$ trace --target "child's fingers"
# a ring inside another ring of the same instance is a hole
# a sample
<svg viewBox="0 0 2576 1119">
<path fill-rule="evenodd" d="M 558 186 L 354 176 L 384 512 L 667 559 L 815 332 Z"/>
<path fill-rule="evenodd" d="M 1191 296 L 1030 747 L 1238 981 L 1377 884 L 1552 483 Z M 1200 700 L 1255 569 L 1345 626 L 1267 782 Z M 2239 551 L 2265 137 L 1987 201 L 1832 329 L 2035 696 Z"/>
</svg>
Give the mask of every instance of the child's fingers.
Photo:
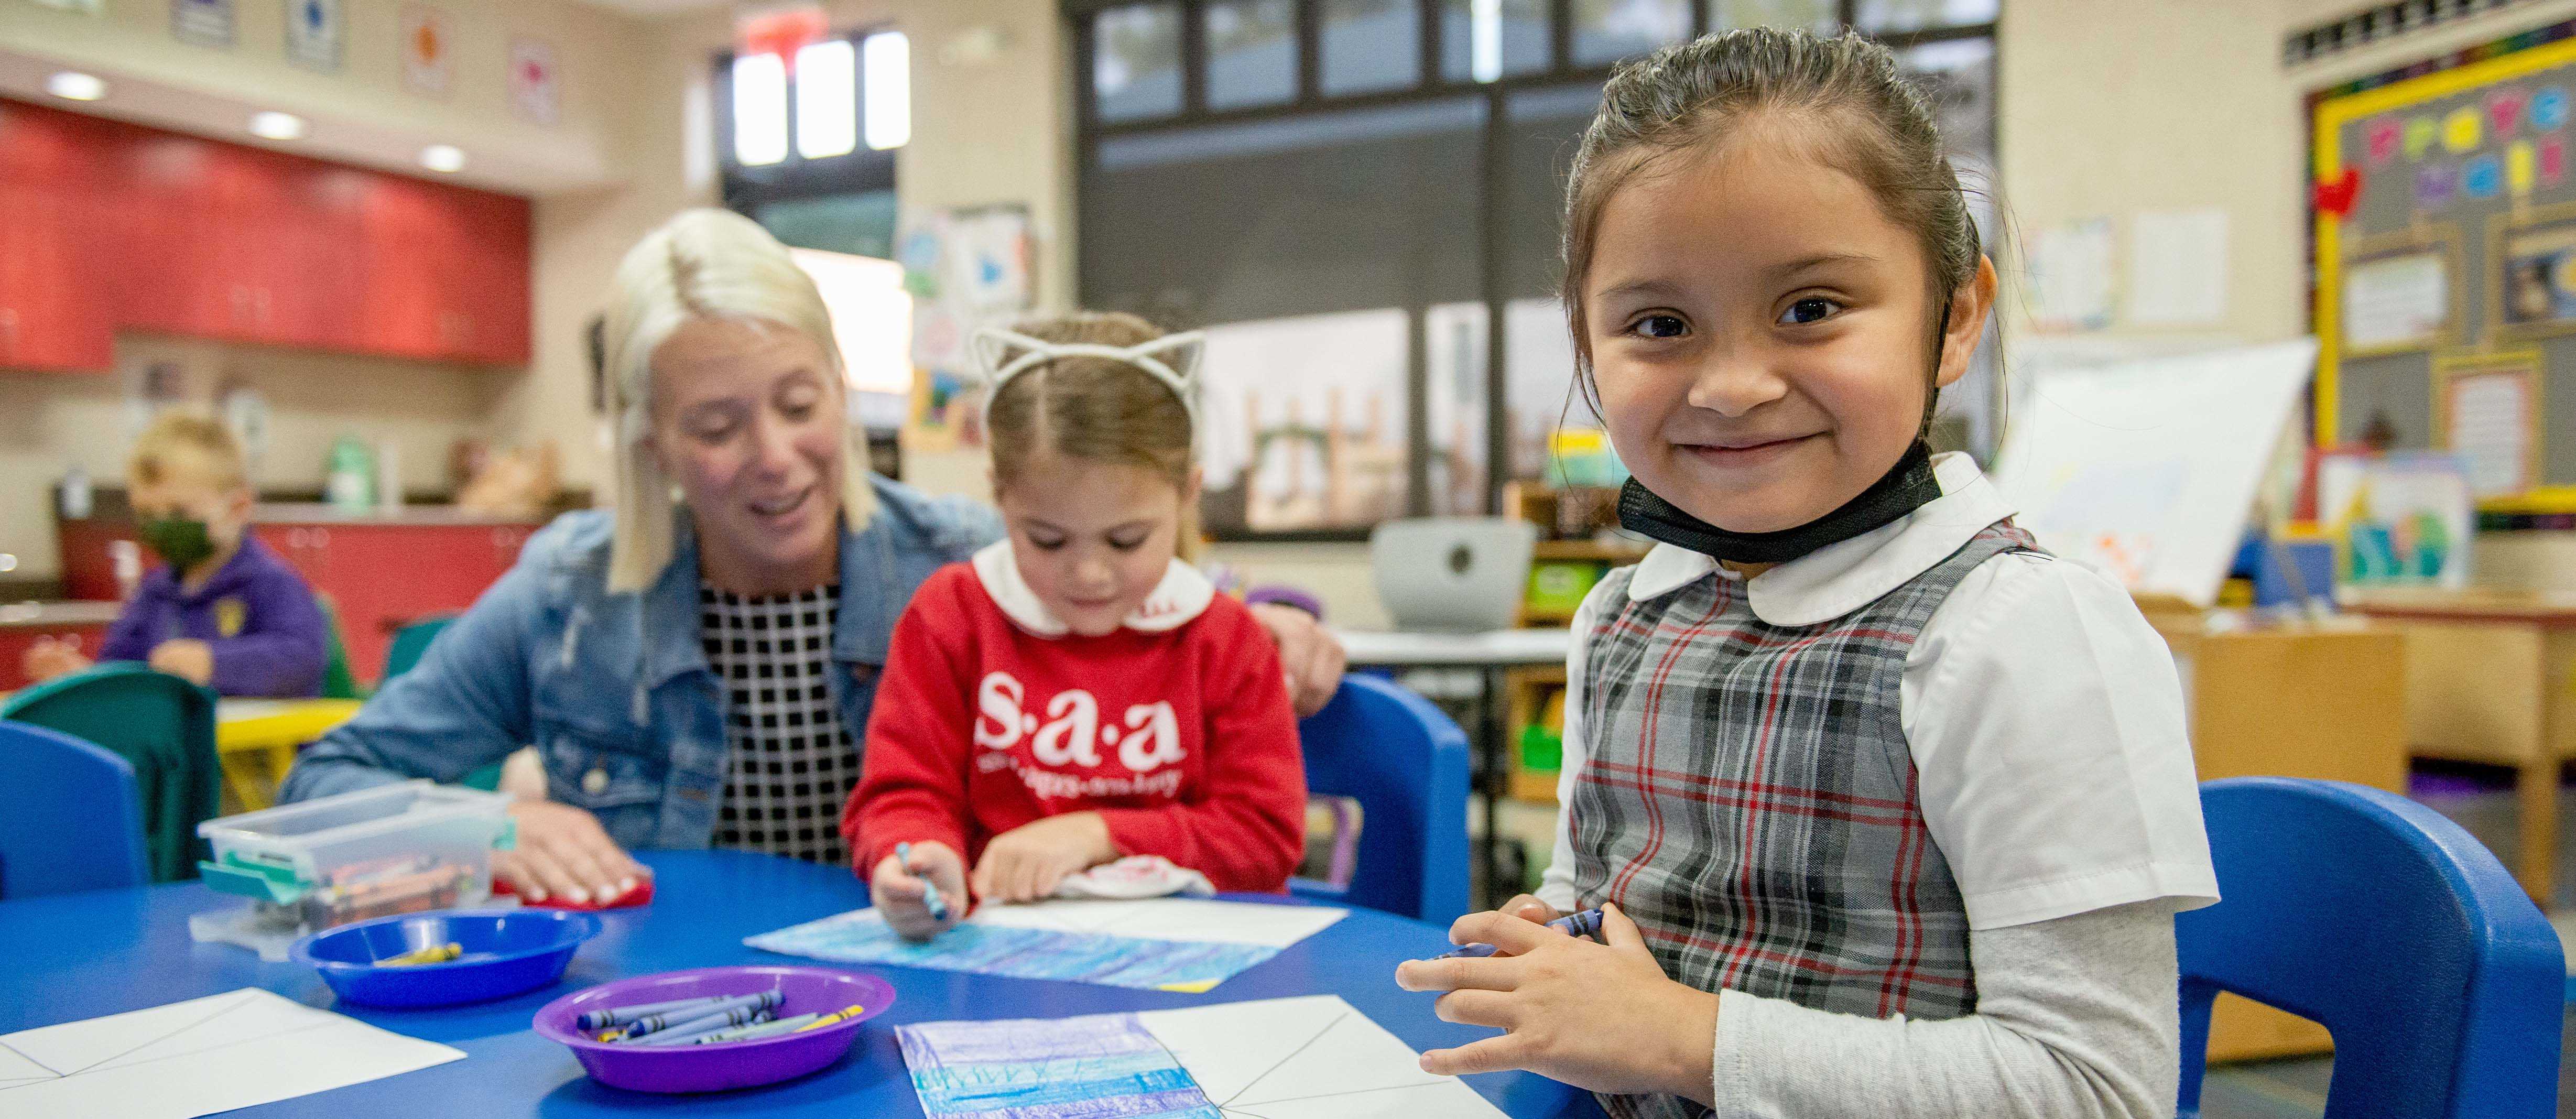
<svg viewBox="0 0 2576 1119">
<path fill-rule="evenodd" d="M 1419 1065 L 1427 1074 L 1449 1076 L 1524 1068 L 1526 1044 L 1515 1035 L 1505 1034 L 1451 1049 L 1430 1050 L 1422 1054 Z"/>
<path fill-rule="evenodd" d="M 1490 911 L 1466 915 L 1454 922 L 1451 931 L 1451 942 L 1459 944 L 1489 944 L 1502 951 L 1514 954 L 1524 953 L 1545 942 L 1545 937 L 1566 935 L 1538 923 L 1500 912 Z"/>
<path fill-rule="evenodd" d="M 1520 1000 L 1498 991 L 1468 989 L 1452 991 L 1439 997 L 1434 1004 L 1435 1016 L 1446 1022 L 1509 1029 L 1517 1028 L 1521 1018 Z"/>
<path fill-rule="evenodd" d="M 1603 918 L 1601 935 L 1605 944 L 1623 950 L 1646 951 L 1641 932 L 1636 924 L 1614 903 L 1606 903 L 1602 906 Z"/>
<path fill-rule="evenodd" d="M 1396 975 L 1399 988 L 1411 991 L 1449 991 L 1462 990 L 1515 991 L 1522 982 L 1523 966 L 1511 957 L 1496 957 L 1410 960 L 1399 964 Z"/>
<path fill-rule="evenodd" d="M 1531 894 L 1524 893 L 1516 896 L 1499 907 L 1498 911 L 1524 920 L 1543 924 L 1561 916 L 1552 906 Z"/>
<path fill-rule="evenodd" d="M 999 857 L 988 848 L 980 862 L 974 867 L 971 878 L 972 889 L 975 893 L 988 899 L 997 897 L 995 878 Z"/>
</svg>

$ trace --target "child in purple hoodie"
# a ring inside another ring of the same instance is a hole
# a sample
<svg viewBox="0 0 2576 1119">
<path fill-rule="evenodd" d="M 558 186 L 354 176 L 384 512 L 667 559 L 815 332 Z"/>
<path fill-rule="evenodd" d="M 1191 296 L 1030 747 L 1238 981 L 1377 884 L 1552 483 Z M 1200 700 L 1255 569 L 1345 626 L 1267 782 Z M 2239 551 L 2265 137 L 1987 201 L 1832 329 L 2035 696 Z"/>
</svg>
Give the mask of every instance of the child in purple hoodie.
<svg viewBox="0 0 2576 1119">
<path fill-rule="evenodd" d="M 217 421 L 173 412 L 160 418 L 138 438 L 129 467 L 129 494 L 145 543 L 167 563 L 148 572 L 131 600 L 109 630 L 97 659 L 142 662 L 231 696 L 310 697 L 319 693 L 327 659 L 327 621 L 308 585 L 274 553 L 246 534 L 253 499 L 239 447 L 227 429 Z M 28 650 L 24 666 L 29 677 L 39 681 L 86 669 L 93 661 L 68 644 L 46 641 Z"/>
</svg>

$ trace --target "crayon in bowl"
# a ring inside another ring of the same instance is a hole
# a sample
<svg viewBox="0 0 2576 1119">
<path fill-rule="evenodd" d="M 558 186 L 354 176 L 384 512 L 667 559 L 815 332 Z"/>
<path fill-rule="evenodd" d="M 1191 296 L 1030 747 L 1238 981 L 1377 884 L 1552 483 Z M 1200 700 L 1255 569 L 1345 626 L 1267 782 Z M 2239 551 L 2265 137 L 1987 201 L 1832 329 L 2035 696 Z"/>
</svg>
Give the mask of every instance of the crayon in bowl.
<svg viewBox="0 0 2576 1119">
<path fill-rule="evenodd" d="M 444 963 L 457 959 L 462 953 L 461 943 L 451 942 L 427 946 L 416 950 L 377 961 L 377 966 L 400 967 Z"/>
<path fill-rule="evenodd" d="M 695 997 L 603 1009 L 585 1012 L 576 1020 L 576 1027 L 587 1032 L 625 1026 L 647 1015 L 707 1006 L 723 1000 L 729 996 L 708 995 Z"/>
<path fill-rule="evenodd" d="M 774 1010 L 780 1002 L 780 991 L 774 990 L 755 994 L 723 998 L 701 1006 L 676 1009 L 641 1016 L 604 1040 L 633 1043 L 657 1034 L 663 1034 L 673 1041 L 718 1029 L 749 1024 L 755 1015 Z"/>
</svg>

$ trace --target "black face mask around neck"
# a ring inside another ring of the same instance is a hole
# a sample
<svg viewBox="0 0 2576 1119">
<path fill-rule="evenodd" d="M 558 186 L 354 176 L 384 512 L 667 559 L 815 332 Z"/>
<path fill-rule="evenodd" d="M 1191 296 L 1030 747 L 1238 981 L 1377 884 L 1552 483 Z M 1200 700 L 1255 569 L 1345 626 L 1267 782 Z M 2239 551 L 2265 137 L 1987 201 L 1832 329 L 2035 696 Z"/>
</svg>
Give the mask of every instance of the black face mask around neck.
<svg viewBox="0 0 2576 1119">
<path fill-rule="evenodd" d="M 1883 477 L 1842 506 L 1813 521 L 1790 529 L 1759 533 L 1734 532 L 1708 524 L 1653 494 L 1632 476 L 1623 487 L 1619 504 L 1620 522 L 1627 530 L 1728 562 L 1743 564 L 1782 563 L 1887 525 L 1941 496 L 1927 444 L 1918 439 Z"/>
</svg>

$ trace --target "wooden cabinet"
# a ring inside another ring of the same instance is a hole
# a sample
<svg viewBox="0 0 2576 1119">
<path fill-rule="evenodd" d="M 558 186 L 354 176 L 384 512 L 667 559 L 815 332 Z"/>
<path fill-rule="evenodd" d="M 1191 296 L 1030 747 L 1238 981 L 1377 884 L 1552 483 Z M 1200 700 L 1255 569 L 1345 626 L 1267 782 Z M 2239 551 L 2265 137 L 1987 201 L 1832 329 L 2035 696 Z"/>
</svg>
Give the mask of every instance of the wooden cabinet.
<svg viewBox="0 0 2576 1119">
<path fill-rule="evenodd" d="M 410 358 L 492 364 L 525 364 L 531 353 L 530 206 L 525 200 L 0 100 L 0 367 L 104 370 L 111 362 L 110 332 L 119 327 L 196 337 Z"/>
<path fill-rule="evenodd" d="M 26 114 L 0 103 L 0 368 L 71 371 L 106 371 L 112 364 L 112 330 L 106 298 L 92 253 L 97 215 L 88 200 L 96 188 L 97 173 L 87 154 L 105 130 L 99 123 L 66 114 Z"/>
</svg>

